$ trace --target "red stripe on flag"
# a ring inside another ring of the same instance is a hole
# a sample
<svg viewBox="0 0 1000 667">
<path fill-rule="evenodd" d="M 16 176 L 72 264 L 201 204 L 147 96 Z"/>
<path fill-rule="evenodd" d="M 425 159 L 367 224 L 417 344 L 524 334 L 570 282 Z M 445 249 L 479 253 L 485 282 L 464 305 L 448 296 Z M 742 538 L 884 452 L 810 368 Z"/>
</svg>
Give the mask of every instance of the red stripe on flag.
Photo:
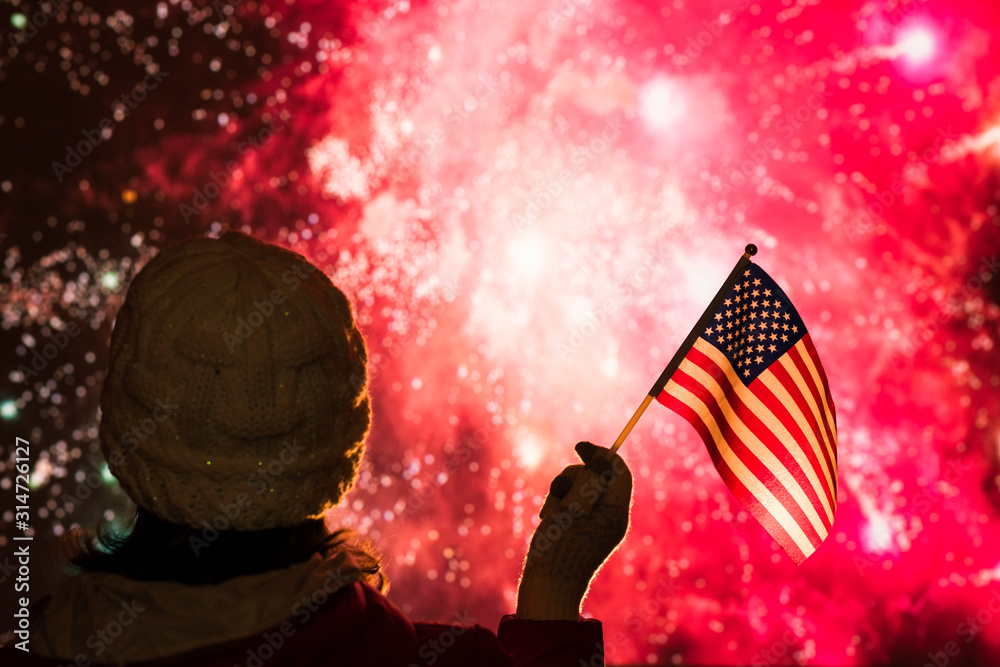
<svg viewBox="0 0 1000 667">
<path fill-rule="evenodd" d="M 831 429 L 831 426 L 826 418 L 825 411 L 823 407 L 823 400 L 820 394 L 820 388 L 816 386 L 813 377 L 806 364 L 800 352 L 797 348 L 793 347 L 787 354 L 788 358 L 792 361 L 798 370 L 811 394 L 818 411 L 822 427 L 830 444 L 831 449 L 834 449 L 835 438 Z"/>
<path fill-rule="evenodd" d="M 836 433 L 836 411 L 832 396 L 828 379 L 825 370 L 820 362 L 818 354 L 812 341 L 810 334 L 807 333 L 802 340 L 804 348 L 815 366 L 823 384 L 823 388 L 831 415 L 834 423 L 830 425 Z M 835 456 L 837 452 L 834 448 Z"/>
<path fill-rule="evenodd" d="M 656 399 L 662 404 L 672 410 L 691 424 L 702 438 L 721 477 L 738 501 L 743 504 L 774 540 L 786 551 L 796 564 L 800 564 L 807 557 L 783 527 L 743 484 L 721 457 L 710 430 L 693 408 L 664 391 Z M 671 383 L 678 377 L 676 371 Z"/>
<path fill-rule="evenodd" d="M 829 456 L 828 448 L 824 444 L 819 425 L 816 421 L 812 411 L 797 384 L 786 369 L 779 363 L 774 363 L 768 369 L 787 391 L 794 402 L 796 408 L 803 416 L 817 439 L 820 448 L 823 454 L 825 464 L 833 474 L 835 468 Z"/>
<path fill-rule="evenodd" d="M 790 447 L 797 447 L 803 451 L 811 462 L 815 459 L 808 456 L 812 449 L 804 438 L 797 439 L 794 443 L 785 443 L 752 408 L 739 398 L 730 380 L 716 362 L 696 348 L 693 348 L 686 358 L 695 364 L 717 380 L 717 384 L 722 388 L 734 412 L 751 433 L 755 435 L 795 479 L 817 514 L 823 526 L 828 530 L 832 524 L 820 497 L 802 467 L 791 452 Z M 821 483 L 822 488 L 826 489 L 825 476 L 822 470 L 811 465 Z M 798 505 L 798 501 L 792 497 L 790 501 Z M 775 413 L 775 420 L 784 421 Z M 760 386 L 761 383 L 753 382 L 751 386 Z M 810 530 L 816 530 L 809 521 Z M 720 415 L 712 413 L 718 420 Z M 757 395 L 751 388 L 750 393 Z M 726 367 L 731 367 L 727 360 Z M 795 430 L 802 433 L 796 426 Z M 836 505 L 831 503 L 831 509 Z"/>
<path fill-rule="evenodd" d="M 686 404 L 668 393 L 664 389 L 657 398 L 658 402 L 672 410 L 687 421 L 694 427 L 701 437 L 709 451 L 712 460 L 717 469 L 723 461 L 710 431 L 700 418 L 696 412 Z"/>
<path fill-rule="evenodd" d="M 674 376 L 674 380 L 701 400 L 709 409 L 725 439 L 736 455 L 786 509 L 814 546 L 818 546 L 823 540 L 799 503 L 770 468 L 754 454 L 749 445 L 736 435 L 726 412 L 709 390 L 697 380 L 682 371 L 683 363 Z M 685 359 L 706 372 L 723 391 L 733 412 L 743 423 L 785 467 L 798 482 L 824 528 L 830 529 L 822 503 L 796 461 L 788 455 L 787 448 L 736 394 L 723 369 L 698 349 L 692 348 Z"/>
<path fill-rule="evenodd" d="M 821 461 L 817 456 L 806 435 L 799 426 L 788 407 L 762 382 L 758 381 L 753 382 L 748 388 L 781 422 L 795 441 L 809 461 L 813 471 L 819 481 L 832 511 L 836 509 L 836 500 L 832 495 L 827 479 L 827 473 L 833 479 L 833 469 L 827 468 L 825 473 L 823 468 L 827 466 L 825 458 Z M 825 510 L 820 506 L 816 506 L 818 512 L 825 525 L 830 528 Z M 814 437 L 817 441 L 818 447 L 821 452 L 825 449 L 819 434 L 813 433 Z M 764 372 L 771 373 L 771 368 Z"/>
<path fill-rule="evenodd" d="M 783 527 L 743 484 L 727 465 L 723 462 L 722 466 L 717 466 L 718 472 L 735 496 L 767 532 L 792 559 L 795 564 L 799 565 L 809 556 L 803 552 Z M 814 549 L 819 545 L 815 544 Z"/>
</svg>

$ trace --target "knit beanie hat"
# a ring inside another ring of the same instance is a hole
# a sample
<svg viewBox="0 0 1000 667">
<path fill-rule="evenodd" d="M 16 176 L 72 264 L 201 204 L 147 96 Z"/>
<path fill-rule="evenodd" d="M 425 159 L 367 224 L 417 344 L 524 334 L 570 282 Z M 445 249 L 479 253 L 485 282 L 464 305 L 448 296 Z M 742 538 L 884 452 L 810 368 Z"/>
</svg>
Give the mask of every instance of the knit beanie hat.
<svg viewBox="0 0 1000 667">
<path fill-rule="evenodd" d="M 366 349 L 346 296 L 303 256 L 231 230 L 218 239 L 192 238 L 158 254 L 132 281 L 111 336 L 109 369 L 101 396 L 100 442 L 111 472 L 136 504 L 167 521 L 203 529 L 207 524 L 244 531 L 296 525 L 338 503 L 355 482 L 370 422 Z"/>
</svg>

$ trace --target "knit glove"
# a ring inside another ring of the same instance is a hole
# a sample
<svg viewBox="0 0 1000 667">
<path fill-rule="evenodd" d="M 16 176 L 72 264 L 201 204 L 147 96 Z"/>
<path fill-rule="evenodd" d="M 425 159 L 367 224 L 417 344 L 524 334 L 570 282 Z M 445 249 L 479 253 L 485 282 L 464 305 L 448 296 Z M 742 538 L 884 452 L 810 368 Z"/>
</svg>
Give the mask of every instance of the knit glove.
<svg viewBox="0 0 1000 667">
<path fill-rule="evenodd" d="M 609 449 L 587 442 L 581 442 L 574 448 L 585 464 L 566 467 L 554 480 L 539 514 L 541 521 L 535 531 L 526 557 L 518 593 L 517 618 L 531 620 L 578 620 L 583 598 L 596 572 L 623 539 L 628 528 L 632 486 L 632 476 L 623 459 L 617 455 L 608 460 Z"/>
</svg>

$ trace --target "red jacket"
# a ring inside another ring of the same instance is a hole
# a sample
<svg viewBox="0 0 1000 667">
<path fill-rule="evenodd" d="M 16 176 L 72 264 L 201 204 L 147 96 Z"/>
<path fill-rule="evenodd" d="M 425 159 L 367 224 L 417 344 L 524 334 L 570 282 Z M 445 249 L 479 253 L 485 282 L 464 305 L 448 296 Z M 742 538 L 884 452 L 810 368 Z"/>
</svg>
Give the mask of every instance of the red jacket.
<svg viewBox="0 0 1000 667">
<path fill-rule="evenodd" d="M 366 584 L 358 582 L 336 591 L 314 614 L 294 616 L 268 630 L 240 639 L 202 647 L 160 659 L 123 663 L 104 663 L 149 667 L 184 664 L 193 667 L 331 667 L 338 665 L 385 667 L 439 667 L 504 666 L 570 667 L 603 665 L 603 630 L 598 620 L 566 621 L 528 621 L 506 616 L 501 621 L 497 635 L 479 625 L 413 623 L 385 597 Z M 8 645 L 0 648 L 0 663 L 6 667 L 87 667 L 94 652 L 82 646 L 78 660 L 43 658 Z M 37 618 L 44 614 L 49 597 L 32 606 L 32 616 Z"/>
</svg>

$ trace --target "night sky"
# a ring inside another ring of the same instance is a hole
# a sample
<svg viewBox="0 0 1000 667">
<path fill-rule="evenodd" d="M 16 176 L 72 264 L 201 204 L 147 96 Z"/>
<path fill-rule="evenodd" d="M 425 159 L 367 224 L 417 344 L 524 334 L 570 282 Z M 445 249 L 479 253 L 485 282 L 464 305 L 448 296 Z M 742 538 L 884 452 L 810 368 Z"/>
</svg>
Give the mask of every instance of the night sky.
<svg viewBox="0 0 1000 667">
<path fill-rule="evenodd" d="M 329 521 L 354 527 L 381 548 L 394 602 L 415 619 L 453 621 L 456 613 L 491 627 L 514 609 L 517 577 L 542 499 L 579 439 L 610 445 L 750 241 L 760 246 L 756 260 L 792 299 L 823 361 L 838 414 L 839 506 L 829 538 L 797 567 L 726 489 L 697 433 L 682 418 L 654 403 L 621 450 L 635 477 L 631 531 L 595 581 L 583 611 L 604 621 L 609 663 L 667 664 L 923 665 L 954 641 L 950 665 L 1000 665 L 1000 618 L 987 605 L 1000 597 L 1000 70 L 1000 6 L 992 1 L 773 1 L 360 3 L 306 2 L 5 2 L 0 5 L 0 250 L 2 254 L 0 563 L 14 552 L 14 438 L 32 443 L 33 599 L 47 593 L 56 579 L 54 539 L 72 525 L 122 516 L 128 503 L 100 456 L 98 403 L 112 324 L 130 280 L 159 250 L 185 238 L 239 229 L 307 256 L 350 296 L 369 347 L 375 419 L 359 483 Z M 13 612 L 13 581 L 0 582 L 2 618 Z"/>
</svg>

